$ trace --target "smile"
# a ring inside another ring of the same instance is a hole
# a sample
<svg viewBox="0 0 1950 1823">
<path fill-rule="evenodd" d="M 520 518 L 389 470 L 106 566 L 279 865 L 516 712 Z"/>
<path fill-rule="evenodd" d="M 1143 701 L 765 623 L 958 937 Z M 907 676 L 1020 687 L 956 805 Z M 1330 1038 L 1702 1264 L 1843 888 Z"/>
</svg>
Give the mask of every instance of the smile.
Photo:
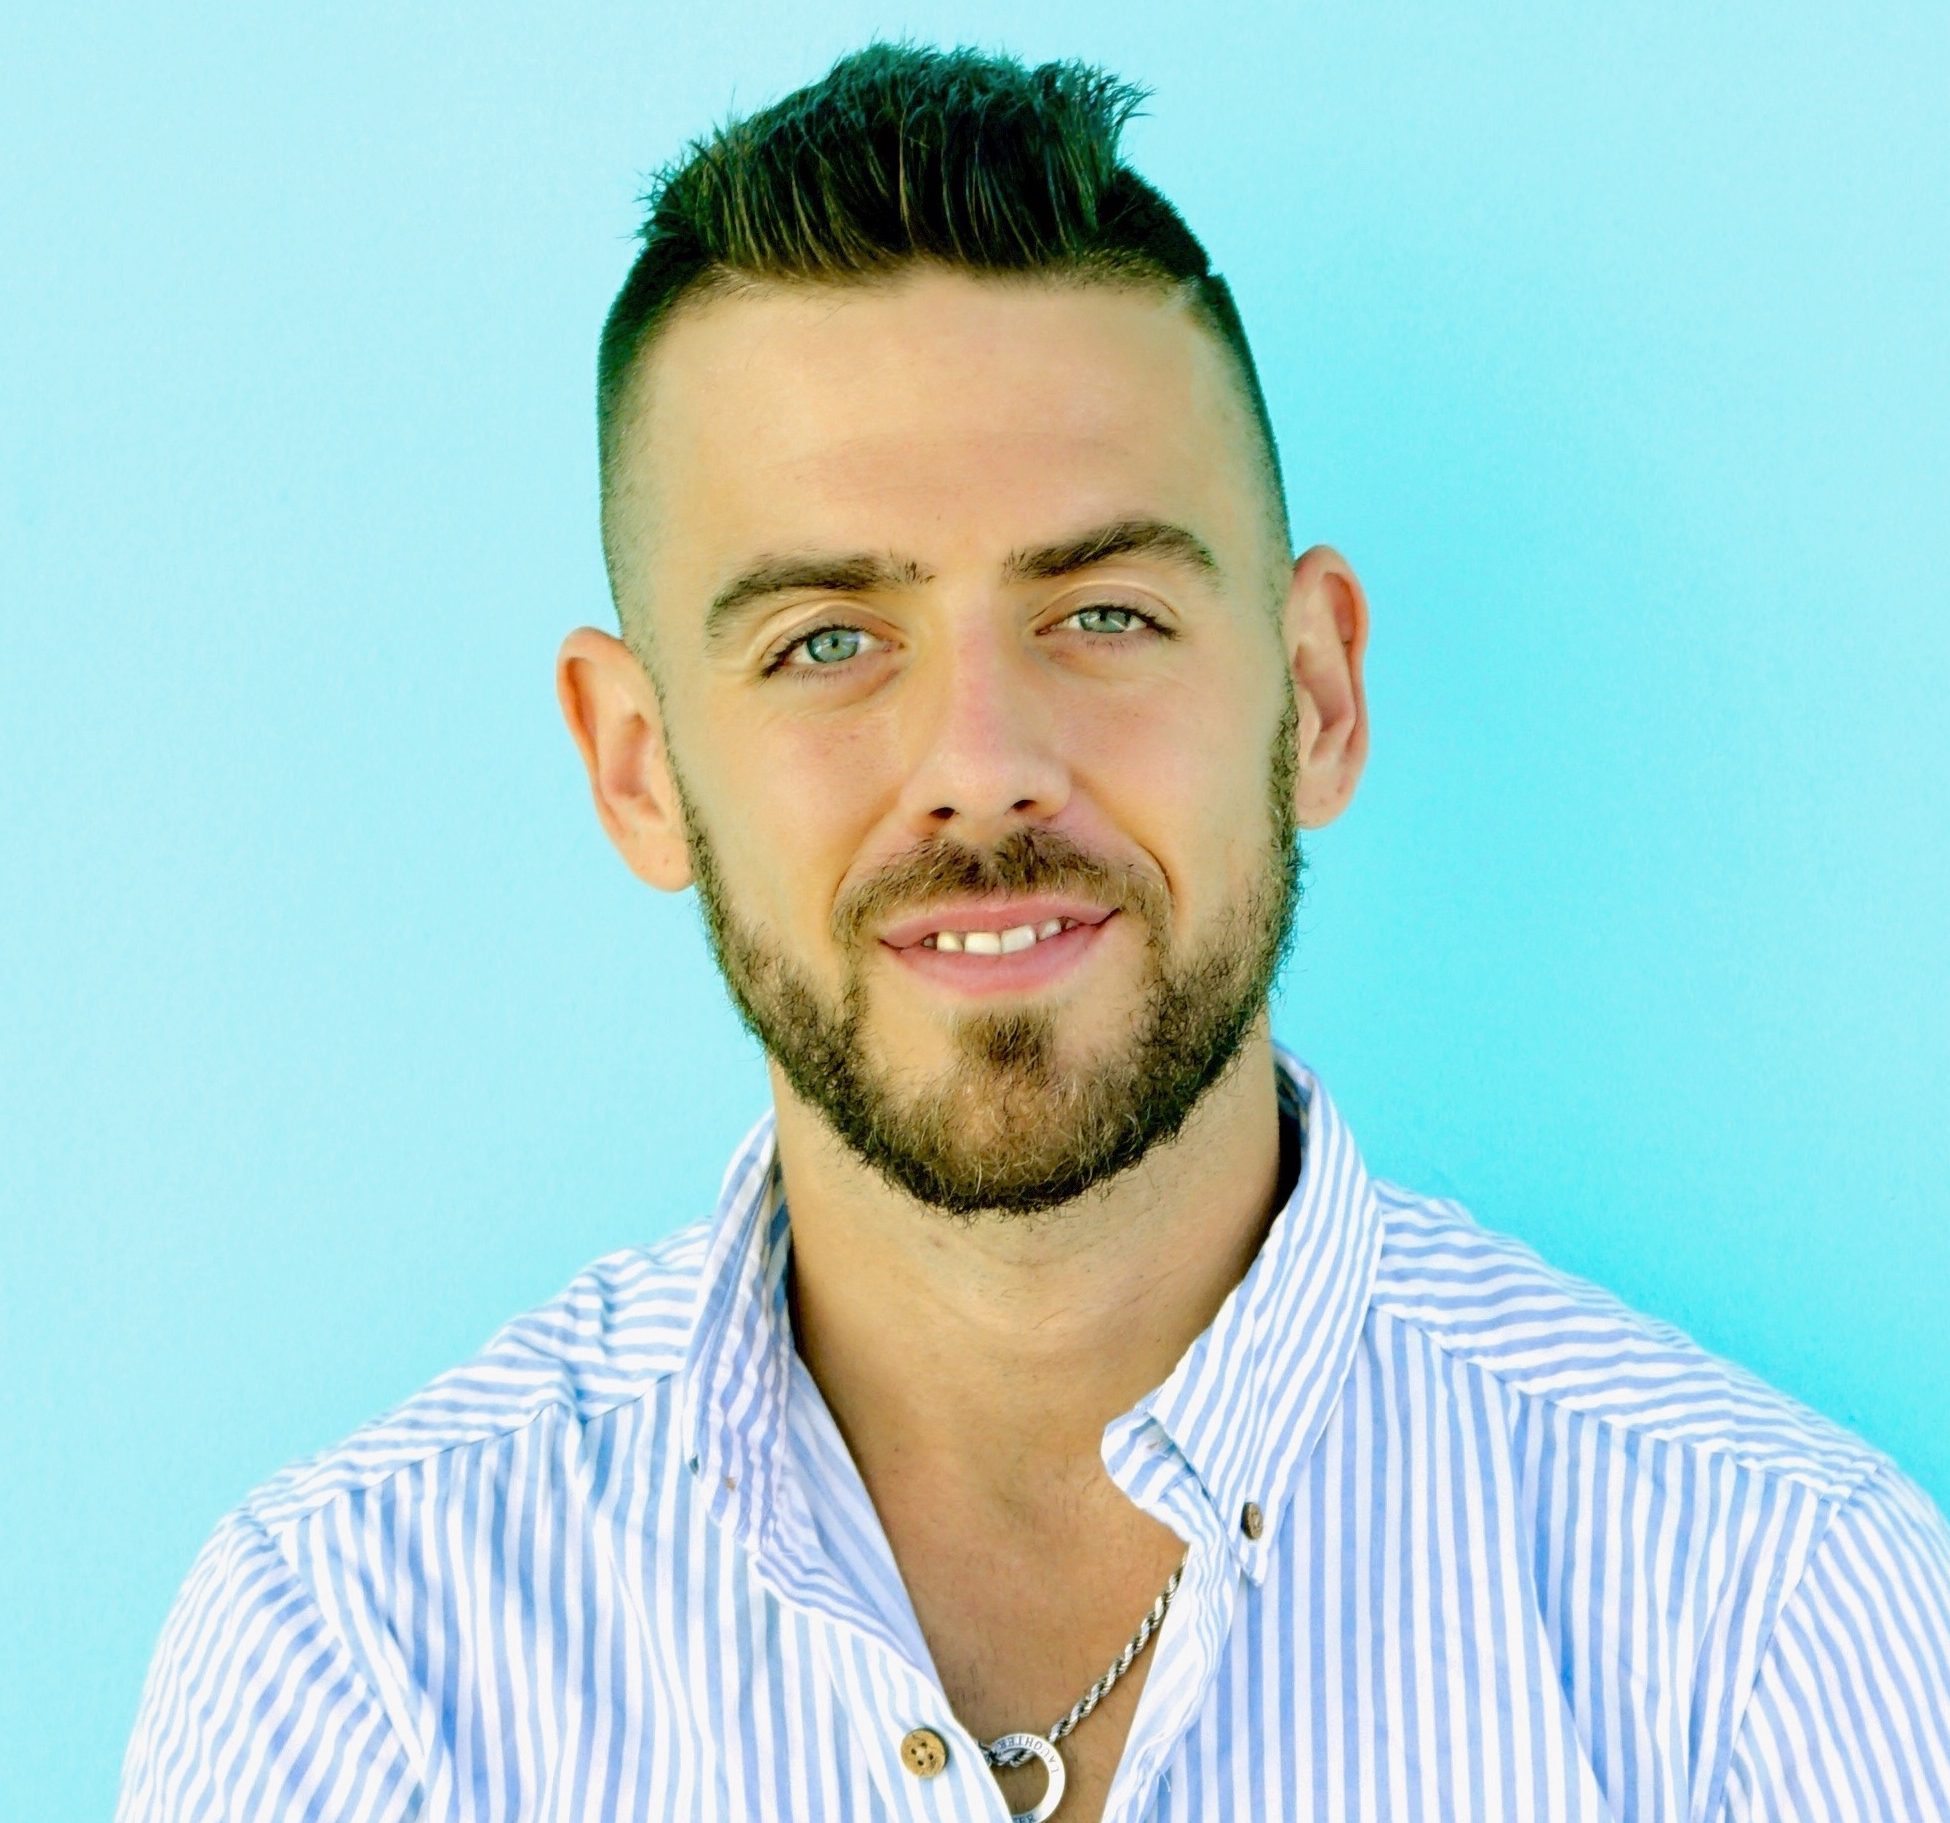
<svg viewBox="0 0 1950 1823">
<path fill-rule="evenodd" d="M 924 945 L 941 951 L 994 956 L 1016 953 L 1077 926 L 1080 920 L 1053 917 L 1039 925 L 1024 924 L 1000 931 L 976 930 L 962 932 L 946 929 L 928 934 L 921 940 Z"/>
<path fill-rule="evenodd" d="M 1000 930 L 932 931 L 907 946 L 881 945 L 884 952 L 920 980 L 960 994 L 980 996 L 1030 991 L 1055 985 L 1080 968 L 1120 916 L 1113 913 L 1094 923 L 1067 918 L 1053 918 Z"/>
</svg>

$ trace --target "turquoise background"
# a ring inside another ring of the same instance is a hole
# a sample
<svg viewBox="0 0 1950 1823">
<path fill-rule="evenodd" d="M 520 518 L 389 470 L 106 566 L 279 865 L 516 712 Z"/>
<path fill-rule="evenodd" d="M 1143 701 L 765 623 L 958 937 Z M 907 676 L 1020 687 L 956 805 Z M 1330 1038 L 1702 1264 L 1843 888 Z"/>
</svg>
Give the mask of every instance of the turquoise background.
<svg viewBox="0 0 1950 1823">
<path fill-rule="evenodd" d="M 1108 0 L 801 8 L 725 6 L 33 7 L 9 19 L 0 69 L 7 203 L 0 277 L 0 1529 L 0 1815 L 105 1816 L 150 1647 L 198 1543 L 251 1484 L 401 1398 L 599 1254 L 702 1215 L 766 1088 L 708 961 L 693 907 L 636 883 L 602 837 L 550 681 L 562 633 L 610 618 L 597 546 L 592 389 L 597 328 L 631 257 L 638 189 L 693 134 L 814 78 L 873 32 L 1098 61 L 1154 89 L 1126 150 L 1183 209 L 1236 289 L 1280 436 L 1299 543 L 1336 543 L 1369 588 L 1372 761 L 1350 813 L 1311 841 L 1309 891 L 1275 1029 L 1322 1073 L 1378 1175 L 1447 1195 L 1862 1432 L 1950 1502 L 1949 937 L 1950 521 L 1950 15 L 1939 5 L 1163 7 Z"/>
</svg>

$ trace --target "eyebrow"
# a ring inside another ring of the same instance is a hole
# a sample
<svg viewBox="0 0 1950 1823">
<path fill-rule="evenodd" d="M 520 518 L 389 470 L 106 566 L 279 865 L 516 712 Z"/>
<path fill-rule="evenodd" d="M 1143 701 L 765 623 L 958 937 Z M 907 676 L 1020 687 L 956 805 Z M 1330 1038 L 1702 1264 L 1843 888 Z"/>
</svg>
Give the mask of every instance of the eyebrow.
<svg viewBox="0 0 1950 1823">
<path fill-rule="evenodd" d="M 864 551 L 826 554 L 810 552 L 765 555 L 748 565 L 718 590 L 706 610 L 704 627 L 707 646 L 720 648 L 775 595 L 799 591 L 856 594 L 918 586 L 936 579 L 912 558 Z M 1119 557 L 1138 556 L 1163 561 L 1207 581 L 1217 580 L 1223 572 L 1207 544 L 1190 529 L 1148 515 L 1122 517 L 1046 545 L 1016 548 L 1004 560 L 1000 574 L 1007 583 L 1052 580 Z"/>
</svg>

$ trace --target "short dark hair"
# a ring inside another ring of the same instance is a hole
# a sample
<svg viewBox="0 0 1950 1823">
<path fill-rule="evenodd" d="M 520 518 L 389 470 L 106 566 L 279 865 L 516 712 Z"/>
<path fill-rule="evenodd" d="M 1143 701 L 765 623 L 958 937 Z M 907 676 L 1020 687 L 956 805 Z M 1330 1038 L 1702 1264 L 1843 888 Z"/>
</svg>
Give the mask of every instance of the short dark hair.
<svg viewBox="0 0 1950 1823">
<path fill-rule="evenodd" d="M 824 78 L 694 140 L 651 180 L 640 250 L 603 324 L 598 360 L 597 417 L 604 551 L 623 634 L 647 661 L 648 630 L 630 626 L 613 526 L 613 485 L 625 393 L 646 349 L 677 308 L 774 282 L 876 285 L 928 264 L 987 274 L 1031 275 L 1177 294 L 1229 353 L 1257 426 L 1269 542 L 1290 553 L 1290 529 L 1274 434 L 1232 292 L 1173 205 L 1116 157 L 1121 127 L 1151 92 L 1077 60 L 1029 67 L 1007 56 L 876 40 L 838 60 Z"/>
</svg>

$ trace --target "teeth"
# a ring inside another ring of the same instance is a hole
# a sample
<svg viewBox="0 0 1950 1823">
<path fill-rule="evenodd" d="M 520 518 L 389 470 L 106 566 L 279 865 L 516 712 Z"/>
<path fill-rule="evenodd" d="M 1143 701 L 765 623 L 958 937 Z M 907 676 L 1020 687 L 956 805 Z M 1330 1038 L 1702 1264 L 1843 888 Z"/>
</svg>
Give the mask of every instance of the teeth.
<svg viewBox="0 0 1950 1823">
<path fill-rule="evenodd" d="M 948 953 L 966 953 L 992 956 L 1016 953 L 1074 926 L 1077 920 L 1056 917 L 1037 925 L 1026 924 L 1003 931 L 939 931 L 922 938 L 923 945 Z"/>
</svg>

